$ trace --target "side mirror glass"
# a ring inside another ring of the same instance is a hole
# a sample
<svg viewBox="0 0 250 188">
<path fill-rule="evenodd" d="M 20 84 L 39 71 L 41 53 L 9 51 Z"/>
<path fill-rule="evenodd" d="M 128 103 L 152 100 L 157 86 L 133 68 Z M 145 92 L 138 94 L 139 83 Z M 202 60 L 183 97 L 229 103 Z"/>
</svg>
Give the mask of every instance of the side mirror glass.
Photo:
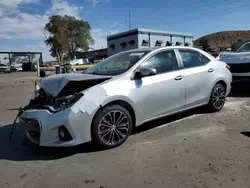
<svg viewBox="0 0 250 188">
<path fill-rule="evenodd" d="M 139 71 L 134 72 L 132 75 L 131 80 L 135 80 L 140 79 L 143 77 L 156 75 L 157 73 L 156 69 L 149 67 L 141 67 Z"/>
</svg>

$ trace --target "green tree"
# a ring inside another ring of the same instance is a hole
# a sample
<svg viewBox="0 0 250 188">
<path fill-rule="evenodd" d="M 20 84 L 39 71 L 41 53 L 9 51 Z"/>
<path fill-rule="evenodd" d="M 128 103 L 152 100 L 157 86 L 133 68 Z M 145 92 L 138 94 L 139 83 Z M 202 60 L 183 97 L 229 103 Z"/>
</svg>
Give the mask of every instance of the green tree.
<svg viewBox="0 0 250 188">
<path fill-rule="evenodd" d="M 192 46 L 195 47 L 197 46 L 197 43 L 196 45 L 195 40 L 192 40 Z"/>
<path fill-rule="evenodd" d="M 58 61 L 59 61 L 63 60 L 64 56 L 68 56 L 71 59 L 73 59 L 75 55 L 76 50 L 79 49 L 88 50 L 89 45 L 94 43 L 94 41 L 90 34 L 91 28 L 88 22 L 86 21 L 81 20 L 77 19 L 74 17 L 65 15 L 65 16 L 54 15 L 49 18 L 49 22 L 45 25 L 45 36 L 46 40 L 45 41 L 46 45 L 50 46 L 50 50 L 51 54 L 52 57 L 56 57 Z"/>
</svg>

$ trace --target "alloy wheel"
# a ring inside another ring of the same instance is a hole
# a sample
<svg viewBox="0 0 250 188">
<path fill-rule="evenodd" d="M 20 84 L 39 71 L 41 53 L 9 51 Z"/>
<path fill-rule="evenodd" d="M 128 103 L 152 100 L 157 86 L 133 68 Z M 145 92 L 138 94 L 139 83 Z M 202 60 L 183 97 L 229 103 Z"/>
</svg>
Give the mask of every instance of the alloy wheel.
<svg viewBox="0 0 250 188">
<path fill-rule="evenodd" d="M 223 106 L 225 102 L 226 98 L 225 89 L 222 87 L 220 86 L 218 87 L 214 90 L 213 95 L 212 101 L 213 105 L 216 109 L 221 109 Z"/>
<path fill-rule="evenodd" d="M 103 116 L 98 125 L 98 135 L 102 142 L 103 142 L 108 145 L 116 145 L 122 142 L 127 136 L 129 132 L 129 122 L 128 118 L 124 112 L 118 110 L 114 110 L 107 113 Z"/>
</svg>

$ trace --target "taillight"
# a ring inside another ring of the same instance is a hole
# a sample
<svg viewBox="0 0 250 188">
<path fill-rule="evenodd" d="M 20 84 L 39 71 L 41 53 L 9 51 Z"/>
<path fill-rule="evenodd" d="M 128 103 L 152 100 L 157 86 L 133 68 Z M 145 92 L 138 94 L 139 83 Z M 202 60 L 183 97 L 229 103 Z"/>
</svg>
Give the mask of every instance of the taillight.
<svg viewBox="0 0 250 188">
<path fill-rule="evenodd" d="M 230 66 L 228 65 L 226 65 L 226 67 L 230 72 Z"/>
</svg>

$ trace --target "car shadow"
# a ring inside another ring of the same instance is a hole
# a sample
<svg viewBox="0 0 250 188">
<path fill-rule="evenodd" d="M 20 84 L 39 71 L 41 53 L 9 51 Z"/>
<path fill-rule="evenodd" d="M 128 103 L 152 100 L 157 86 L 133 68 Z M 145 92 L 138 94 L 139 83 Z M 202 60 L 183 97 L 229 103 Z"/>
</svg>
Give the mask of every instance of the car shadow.
<svg viewBox="0 0 250 188">
<path fill-rule="evenodd" d="M 101 151 L 102 149 L 91 143 L 88 143 L 77 146 L 64 148 L 57 148 L 39 147 L 31 143 L 25 139 L 25 132 L 23 127 L 19 125 L 15 126 L 13 137 L 11 143 L 9 140 L 9 133 L 10 135 L 12 125 L 0 125 L 0 160 L 3 159 L 7 160 L 20 161 L 48 160 L 54 160 L 74 155 L 80 153 L 89 153 Z M 202 114 L 211 113 L 204 107 L 199 107 L 191 110 L 149 122 L 137 127 L 133 130 L 132 134 L 137 134 L 154 128 L 159 126 L 179 120 L 196 114 Z M 228 97 L 250 97 L 250 82 L 238 82 L 232 84 L 232 88 L 231 92 Z M 242 133 L 243 135 L 248 136 L 250 135 L 249 133 Z M 17 108 L 7 109 L 8 110 L 18 110 Z"/>
<path fill-rule="evenodd" d="M 25 137 L 25 131 L 21 124 L 16 124 L 12 137 L 12 139 L 10 142 L 9 138 L 11 130 L 12 124 L 8 124 L 10 125 L 1 125 L 0 128 L 0 159 L 16 161 L 23 161 L 46 160 L 54 160 L 67 157 L 76 154 L 81 153 L 85 153 L 96 152 L 101 151 L 101 149 L 91 143 L 87 143 L 77 146 L 70 147 L 64 148 L 58 148 L 40 147 L 36 145 L 29 142 Z"/>
<path fill-rule="evenodd" d="M 90 153 L 102 151 L 102 149 L 90 142 L 77 146 L 63 148 L 47 147 L 40 147 L 36 145 L 31 143 L 25 139 L 25 131 L 23 125 L 19 123 L 15 125 L 14 130 L 11 141 L 9 141 L 12 124 L 0 126 L 0 159 L 16 161 L 26 161 L 45 160 L 43 161 L 50 160 L 54 160 L 63 158 L 71 156 L 76 154 L 83 153 Z M 201 107 L 196 109 L 164 118 L 146 123 L 134 129 L 132 134 L 136 134 L 145 131 L 149 130 L 158 126 L 178 120 L 195 114 L 206 113 L 210 113 L 203 107 Z"/>
<path fill-rule="evenodd" d="M 240 133 L 245 136 L 250 138 L 250 131 L 246 132 L 244 131 Z"/>
<path fill-rule="evenodd" d="M 202 106 L 204 107 L 200 107 L 187 111 L 183 112 L 173 115 L 165 117 L 155 120 L 148 122 L 144 124 L 133 129 L 132 135 L 133 134 L 138 134 L 138 133 L 146 131 L 160 126 L 166 124 L 189 117 L 196 114 L 202 114 L 213 113 L 207 109 L 206 106 Z"/>
<path fill-rule="evenodd" d="M 250 81 L 243 81 L 241 82 L 233 82 L 232 85 L 231 91 L 228 97 L 250 97 Z"/>
</svg>

